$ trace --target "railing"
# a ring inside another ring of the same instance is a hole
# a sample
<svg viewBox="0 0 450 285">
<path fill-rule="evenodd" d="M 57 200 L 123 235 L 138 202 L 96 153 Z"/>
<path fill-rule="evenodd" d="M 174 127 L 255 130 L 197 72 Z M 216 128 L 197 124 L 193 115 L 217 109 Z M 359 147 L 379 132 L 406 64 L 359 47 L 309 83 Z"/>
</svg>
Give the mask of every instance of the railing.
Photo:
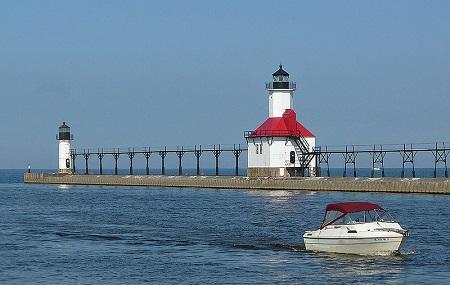
<svg viewBox="0 0 450 285">
<path fill-rule="evenodd" d="M 266 89 L 269 90 L 279 89 L 283 90 L 284 89 L 291 90 L 295 90 L 296 88 L 296 83 L 294 82 L 268 82 L 270 83 L 266 83 Z"/>
<path fill-rule="evenodd" d="M 344 163 L 343 177 L 347 176 L 347 164 L 353 167 L 353 176 L 356 177 L 357 173 L 356 161 L 360 154 L 365 154 L 371 156 L 372 164 L 371 177 L 374 177 L 376 169 L 381 171 L 381 177 L 385 177 L 385 157 L 387 154 L 392 155 L 398 154 L 401 159 L 402 166 L 401 171 L 401 177 L 405 177 L 405 169 L 408 164 L 412 171 L 412 177 L 416 176 L 415 168 L 416 156 L 419 153 L 427 153 L 431 154 L 434 161 L 434 166 L 433 177 L 437 177 L 438 165 L 443 166 L 444 172 L 444 176 L 448 177 L 447 159 L 450 154 L 450 142 L 442 142 L 438 143 L 425 143 L 407 144 L 361 145 L 339 146 L 331 146 L 315 147 L 313 152 L 316 157 L 317 165 L 320 177 L 320 164 L 326 164 L 327 176 L 330 176 L 330 159 L 332 155 L 342 156 Z"/>
<path fill-rule="evenodd" d="M 100 174 L 103 174 L 103 160 L 106 155 L 111 155 L 114 159 L 115 164 L 113 173 L 118 174 L 118 163 L 119 159 L 122 155 L 129 158 L 130 163 L 129 174 L 133 175 L 133 160 L 137 154 L 143 154 L 146 161 L 146 173 L 148 176 L 150 172 L 149 163 L 149 159 L 152 154 L 156 154 L 160 156 L 161 160 L 161 174 L 165 176 L 165 159 L 168 154 L 176 154 L 179 162 L 179 175 L 183 174 L 182 159 L 187 152 L 195 155 L 196 161 L 197 175 L 200 175 L 200 158 L 204 152 L 212 153 L 215 159 L 215 173 L 217 177 L 219 174 L 219 158 L 222 153 L 227 152 L 232 153 L 235 158 L 235 175 L 239 176 L 239 158 L 242 152 L 247 151 L 246 147 L 242 149 L 240 144 L 227 145 L 221 144 L 215 145 L 202 145 L 188 146 L 166 147 L 141 147 L 115 148 L 77 149 L 71 149 L 72 167 L 73 173 L 76 173 L 76 161 L 78 156 L 84 158 L 85 164 L 85 174 L 89 174 L 89 158 L 92 156 L 97 156 L 99 163 L 99 170 Z"/>
<path fill-rule="evenodd" d="M 289 130 L 260 130 L 258 131 L 246 131 L 244 132 L 244 136 L 246 139 L 256 137 L 303 137 L 300 131 L 298 130 L 293 131 Z"/>
<path fill-rule="evenodd" d="M 71 134 L 68 136 L 65 134 L 56 134 L 56 140 L 74 140 L 74 138 L 73 134 Z"/>
<path fill-rule="evenodd" d="M 246 151 L 247 147 L 243 147 L 239 144 L 218 144 L 208 145 L 204 145 L 184 146 L 175 146 L 171 147 L 167 146 L 161 147 L 129 147 L 107 148 L 87 148 L 71 149 L 71 153 L 76 155 L 91 154 L 95 155 L 96 154 L 118 154 L 139 153 L 143 154 L 148 153 L 157 153 L 161 152 L 172 153 L 184 152 L 185 153 L 194 153 L 199 151 L 204 152 L 211 152 L 219 150 L 223 152 L 232 152 L 238 150 Z"/>
<path fill-rule="evenodd" d="M 382 144 L 360 145 L 338 145 L 316 146 L 314 149 L 315 152 L 319 153 L 340 154 L 352 152 L 365 153 L 382 152 L 391 153 L 408 151 L 423 152 L 428 152 L 438 150 L 450 150 L 450 142 L 439 142 L 437 143 L 420 143 L 398 144 Z"/>
</svg>

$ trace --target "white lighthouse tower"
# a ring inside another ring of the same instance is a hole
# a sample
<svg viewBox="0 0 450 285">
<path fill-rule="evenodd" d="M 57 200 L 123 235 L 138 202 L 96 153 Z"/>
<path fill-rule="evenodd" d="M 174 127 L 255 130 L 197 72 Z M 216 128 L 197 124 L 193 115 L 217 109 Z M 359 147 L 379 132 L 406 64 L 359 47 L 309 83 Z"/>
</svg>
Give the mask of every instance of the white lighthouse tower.
<svg viewBox="0 0 450 285">
<path fill-rule="evenodd" d="M 278 70 L 273 75 L 273 82 L 266 83 L 266 89 L 269 93 L 269 117 L 263 124 L 253 131 L 246 132 L 245 137 L 248 143 L 248 176 L 253 177 L 271 176 L 276 177 L 287 177 L 294 176 L 315 175 L 316 171 L 316 163 L 313 151 L 316 143 L 316 138 L 310 131 L 297 121 L 296 114 L 293 108 L 293 94 L 297 85 L 293 82 L 289 82 L 289 75 L 280 65 Z"/>
<path fill-rule="evenodd" d="M 59 131 L 57 137 L 59 144 L 59 164 L 58 173 L 65 174 L 71 174 L 73 173 L 71 153 L 70 154 L 71 144 L 71 140 L 73 140 L 73 136 L 70 132 L 70 128 L 65 122 L 59 127 Z"/>
</svg>

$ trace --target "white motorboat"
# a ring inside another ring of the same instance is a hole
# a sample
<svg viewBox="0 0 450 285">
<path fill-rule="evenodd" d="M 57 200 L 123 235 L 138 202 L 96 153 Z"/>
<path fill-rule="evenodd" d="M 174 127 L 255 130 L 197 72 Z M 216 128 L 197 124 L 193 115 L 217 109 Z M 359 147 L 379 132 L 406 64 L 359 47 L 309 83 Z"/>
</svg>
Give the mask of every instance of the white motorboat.
<svg viewBox="0 0 450 285">
<path fill-rule="evenodd" d="M 408 235 L 408 231 L 403 229 L 398 223 L 394 221 L 389 213 L 376 204 L 365 202 L 347 202 L 327 205 L 325 215 L 322 224 L 318 230 L 312 231 L 306 231 L 304 235 L 304 241 L 306 250 L 326 252 L 341 253 L 372 255 L 384 255 L 399 252 L 400 247 L 405 239 Z"/>
</svg>

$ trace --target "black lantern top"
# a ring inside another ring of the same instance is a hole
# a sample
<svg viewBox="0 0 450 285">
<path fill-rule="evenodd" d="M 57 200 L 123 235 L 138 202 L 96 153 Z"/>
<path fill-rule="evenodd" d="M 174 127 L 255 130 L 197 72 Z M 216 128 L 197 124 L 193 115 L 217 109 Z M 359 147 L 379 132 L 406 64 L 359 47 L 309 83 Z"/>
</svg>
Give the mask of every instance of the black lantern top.
<svg viewBox="0 0 450 285">
<path fill-rule="evenodd" d="M 266 89 L 295 89 L 295 83 L 291 82 L 290 84 L 289 79 L 289 73 L 288 73 L 284 70 L 283 69 L 281 63 L 278 70 L 272 74 L 273 76 L 273 82 L 269 83 L 266 84 Z"/>
<path fill-rule="evenodd" d="M 282 69 L 282 65 L 280 63 L 279 68 L 276 72 L 272 74 L 273 76 L 274 82 L 288 82 L 289 80 L 289 73 Z"/>
<path fill-rule="evenodd" d="M 70 133 L 70 128 L 64 121 L 63 123 L 59 128 L 59 130 L 57 138 L 59 140 L 72 140 L 73 138 Z"/>
</svg>

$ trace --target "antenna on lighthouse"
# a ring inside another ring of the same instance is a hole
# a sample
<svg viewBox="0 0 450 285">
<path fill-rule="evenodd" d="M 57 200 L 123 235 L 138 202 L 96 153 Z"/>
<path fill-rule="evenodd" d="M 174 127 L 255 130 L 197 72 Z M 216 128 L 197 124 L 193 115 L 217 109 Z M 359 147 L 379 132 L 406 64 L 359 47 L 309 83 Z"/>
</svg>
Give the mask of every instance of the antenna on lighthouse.
<svg viewBox="0 0 450 285">
<path fill-rule="evenodd" d="M 71 149 L 71 141 L 73 140 L 73 136 L 70 131 L 70 128 L 64 121 L 59 128 L 58 133 L 56 137 L 59 143 L 59 158 L 58 162 L 59 167 L 58 169 L 58 173 L 63 174 L 73 174 L 72 164 L 72 160 L 70 151 Z"/>
</svg>

